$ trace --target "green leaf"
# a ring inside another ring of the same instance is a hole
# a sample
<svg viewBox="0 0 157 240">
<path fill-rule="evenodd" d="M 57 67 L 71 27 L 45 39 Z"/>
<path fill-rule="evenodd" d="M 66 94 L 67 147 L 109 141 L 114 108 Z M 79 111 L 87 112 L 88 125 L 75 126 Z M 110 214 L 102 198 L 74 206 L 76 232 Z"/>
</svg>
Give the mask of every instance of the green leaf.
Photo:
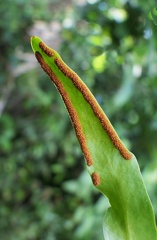
<svg viewBox="0 0 157 240">
<path fill-rule="evenodd" d="M 153 21 L 156 26 L 157 24 L 157 1 L 155 0 L 148 0 L 148 3 L 149 5 L 152 18 Z"/>
<path fill-rule="evenodd" d="M 105 214 L 103 229 L 104 227 L 104 236 L 106 240 L 149 240 L 147 239 L 153 240 L 157 239 L 157 233 L 155 223 L 155 219 L 151 203 L 146 190 L 144 184 L 136 158 L 123 144 L 106 116 L 89 90 L 76 73 L 69 68 L 63 61 L 57 52 L 48 47 L 37 37 L 32 37 L 31 42 L 32 48 L 38 61 L 43 69 L 49 76 L 57 88 L 65 104 L 70 116 L 75 132 L 77 136 L 87 164 L 88 171 L 96 188 L 100 190 L 109 200 L 111 206 Z"/>
</svg>

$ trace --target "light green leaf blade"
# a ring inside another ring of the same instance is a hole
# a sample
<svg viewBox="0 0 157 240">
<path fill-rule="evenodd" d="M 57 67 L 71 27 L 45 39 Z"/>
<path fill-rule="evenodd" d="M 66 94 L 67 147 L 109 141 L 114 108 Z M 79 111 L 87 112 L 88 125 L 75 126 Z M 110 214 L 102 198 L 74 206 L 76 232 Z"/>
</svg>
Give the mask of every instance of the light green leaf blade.
<svg viewBox="0 0 157 240">
<path fill-rule="evenodd" d="M 81 80 L 62 60 L 58 53 L 48 47 L 37 37 L 32 37 L 31 42 L 32 48 L 40 65 L 44 69 L 56 86 L 65 104 L 68 111 L 77 136 L 86 160 L 88 171 L 91 176 L 93 183 L 104 195 L 108 197 L 111 206 L 105 215 L 104 222 L 104 236 L 106 240 L 146 240 L 150 239 L 153 240 L 157 239 L 157 235 L 154 215 L 151 203 L 144 185 L 137 161 L 134 155 L 128 151 L 117 135 L 114 129 L 89 90 Z"/>
</svg>

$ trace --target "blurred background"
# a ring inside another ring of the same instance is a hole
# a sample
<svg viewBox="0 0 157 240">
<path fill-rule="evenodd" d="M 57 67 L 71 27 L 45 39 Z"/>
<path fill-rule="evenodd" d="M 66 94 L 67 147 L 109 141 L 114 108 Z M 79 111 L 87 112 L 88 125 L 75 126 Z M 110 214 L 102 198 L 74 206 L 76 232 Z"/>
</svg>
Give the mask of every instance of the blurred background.
<svg viewBox="0 0 157 240">
<path fill-rule="evenodd" d="M 90 89 L 109 118 L 119 135 L 126 145 L 136 156 L 157 217 L 157 39 L 156 10 L 155 1 L 131 0 L 112 0 L 108 1 L 96 0 L 47 0 L 43 1 L 35 0 L 0 0 L 0 137 L 0 238 L 4 240 L 67 240 L 71 239 L 82 240 L 96 239 L 103 240 L 102 224 L 105 211 L 108 206 L 108 201 L 93 186 L 86 170 L 84 160 L 65 108 L 55 88 L 47 76 L 41 69 L 32 52 L 30 45 L 30 36 L 37 35 L 50 46 L 58 51 L 66 63 L 77 72 Z M 152 19 L 151 11 L 154 15 Z"/>
</svg>

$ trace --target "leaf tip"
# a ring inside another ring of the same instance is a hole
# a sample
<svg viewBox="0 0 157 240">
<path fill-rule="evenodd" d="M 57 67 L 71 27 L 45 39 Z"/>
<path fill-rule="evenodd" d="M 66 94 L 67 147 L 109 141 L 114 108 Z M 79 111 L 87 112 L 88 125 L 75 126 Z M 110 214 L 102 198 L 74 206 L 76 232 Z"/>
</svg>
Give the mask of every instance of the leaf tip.
<svg viewBox="0 0 157 240">
<path fill-rule="evenodd" d="M 31 44 L 31 46 L 33 50 L 34 53 L 39 50 L 39 44 L 42 40 L 38 37 L 36 36 L 32 36 L 30 40 Z"/>
<path fill-rule="evenodd" d="M 50 57 L 54 57 L 54 55 L 55 55 L 53 50 L 47 46 L 44 42 L 41 41 L 39 44 L 40 49 L 48 56 Z"/>
</svg>

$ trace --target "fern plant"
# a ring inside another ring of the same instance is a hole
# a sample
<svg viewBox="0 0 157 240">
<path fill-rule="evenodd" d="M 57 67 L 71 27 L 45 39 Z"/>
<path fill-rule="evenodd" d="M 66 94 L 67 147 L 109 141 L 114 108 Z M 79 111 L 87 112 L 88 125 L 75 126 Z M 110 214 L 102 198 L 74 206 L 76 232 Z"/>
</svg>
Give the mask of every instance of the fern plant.
<svg viewBox="0 0 157 240">
<path fill-rule="evenodd" d="M 65 64 L 57 52 L 50 48 L 37 37 L 32 37 L 31 42 L 32 48 L 38 61 L 43 69 L 49 76 L 58 90 L 64 102 L 68 112 L 87 164 L 87 169 L 94 185 L 99 191 L 107 197 L 110 203 L 110 207 L 105 214 L 103 228 L 104 236 L 105 240 L 157 240 L 157 232 L 155 222 L 155 218 L 150 200 L 145 187 L 136 157 L 127 149 L 118 136 L 107 117 L 100 107 L 92 94 L 76 73 Z"/>
</svg>

